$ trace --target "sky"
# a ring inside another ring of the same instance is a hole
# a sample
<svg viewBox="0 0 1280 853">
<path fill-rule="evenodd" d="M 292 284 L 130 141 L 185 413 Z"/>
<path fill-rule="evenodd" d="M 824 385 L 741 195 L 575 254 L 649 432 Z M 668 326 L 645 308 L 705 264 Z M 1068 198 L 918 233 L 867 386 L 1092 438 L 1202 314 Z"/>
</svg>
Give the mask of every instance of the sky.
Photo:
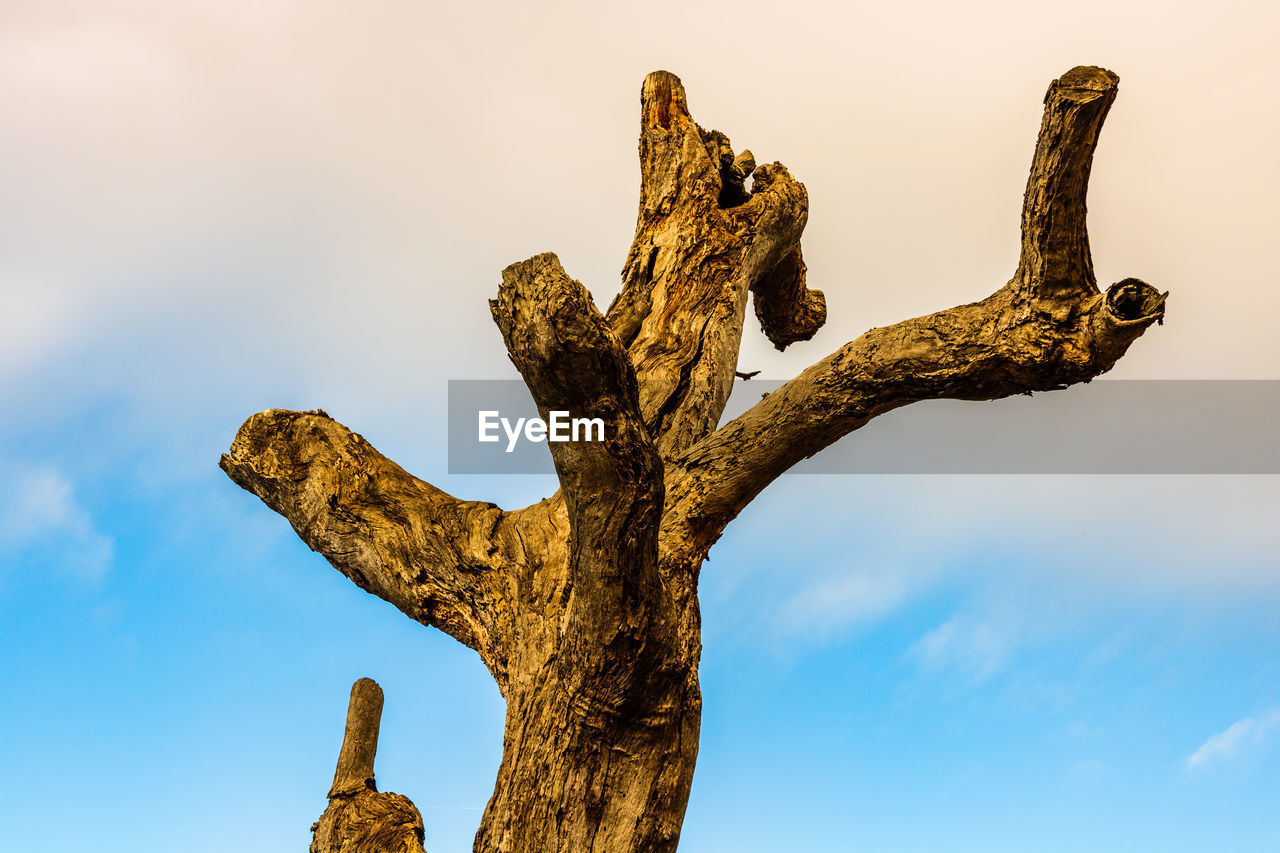
<svg viewBox="0 0 1280 853">
<path fill-rule="evenodd" d="M 607 305 L 636 222 L 638 91 L 645 73 L 662 67 L 682 76 L 695 118 L 805 181 L 812 205 L 804 243 L 810 283 L 826 291 L 830 320 L 812 341 L 775 354 L 751 320 L 739 365 L 782 380 L 869 328 L 981 298 L 1005 283 L 1017 263 L 1018 215 L 1046 85 L 1075 64 L 1102 64 L 1122 79 L 1091 173 L 1090 232 L 1100 284 L 1135 275 L 1171 293 L 1166 324 L 1149 331 L 1110 375 L 1127 379 L 1280 379 L 1280 287 L 1271 257 L 1280 191 L 1279 6 L 1261 3 L 821 3 L 475 4 L 8 0 L 0 11 L 0 306 L 0 790 L 0 850 L 300 851 L 325 803 L 352 680 L 370 675 L 386 690 L 377 779 L 420 806 L 432 853 L 468 850 L 500 758 L 503 703 L 475 654 L 353 587 L 216 466 L 244 417 L 266 408 L 324 408 L 409 470 L 459 495 L 520 507 L 555 488 L 547 477 L 448 476 L 444 440 L 446 381 L 515 376 L 487 312 L 503 266 L 549 249 Z M 681 851 L 1273 851 L 1280 848 L 1280 541 L 1276 476 L 784 476 L 731 526 L 703 571 L 703 738 Z"/>
</svg>

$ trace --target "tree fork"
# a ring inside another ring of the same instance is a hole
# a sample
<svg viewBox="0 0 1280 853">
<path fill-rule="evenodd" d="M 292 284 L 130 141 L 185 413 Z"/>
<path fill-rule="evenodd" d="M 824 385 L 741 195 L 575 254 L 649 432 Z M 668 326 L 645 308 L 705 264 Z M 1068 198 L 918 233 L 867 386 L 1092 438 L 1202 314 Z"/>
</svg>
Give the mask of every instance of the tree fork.
<svg viewBox="0 0 1280 853">
<path fill-rule="evenodd" d="M 811 337 L 826 320 L 825 298 L 809 287 L 800 241 L 808 216 L 808 192 L 781 163 L 759 165 L 750 151 L 734 152 L 727 136 L 694 123 L 681 81 L 666 71 L 648 75 L 641 92 L 639 217 L 618 294 L 604 317 L 551 253 L 507 267 L 491 308 L 508 352 L 543 414 L 558 408 L 604 418 L 609 428 L 602 444 L 550 444 L 561 489 L 548 499 L 515 512 L 456 498 L 412 476 L 323 412 L 265 411 L 247 420 L 221 464 L 230 477 L 288 519 L 304 541 L 359 586 L 477 651 L 508 703 L 502 763 L 474 844 L 479 853 L 673 853 L 693 777 L 700 723 L 698 574 L 705 555 L 730 521 L 778 475 L 882 413 L 924 398 L 987 400 L 1085 382 L 1110 369 L 1148 327 L 1163 320 L 1166 294 L 1132 277 L 1098 291 L 1084 217 L 1088 177 L 1100 129 L 1117 92 L 1117 76 L 1100 68 L 1077 67 L 1050 85 L 1023 204 L 1021 256 L 1012 279 L 985 299 L 868 332 L 810 367 L 727 425 L 718 424 L 733 385 L 747 302 L 752 298 L 764 333 L 778 349 Z M 330 807 L 376 796 L 371 783 L 377 720 L 371 689 L 358 683 Z M 384 847 L 320 847 L 370 853 Z"/>
</svg>

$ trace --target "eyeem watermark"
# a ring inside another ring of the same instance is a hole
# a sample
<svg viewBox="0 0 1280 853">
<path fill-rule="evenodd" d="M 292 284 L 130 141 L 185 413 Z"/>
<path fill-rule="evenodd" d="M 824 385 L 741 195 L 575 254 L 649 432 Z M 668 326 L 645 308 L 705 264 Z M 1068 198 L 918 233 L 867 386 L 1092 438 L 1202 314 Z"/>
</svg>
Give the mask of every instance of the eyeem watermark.
<svg viewBox="0 0 1280 853">
<path fill-rule="evenodd" d="M 513 453 L 521 437 L 532 443 L 551 442 L 605 441 L 605 424 L 602 418 L 573 418 L 568 411 L 550 411 L 550 421 L 537 417 L 518 417 L 514 424 L 497 410 L 483 410 L 478 412 L 478 441 L 484 443 L 500 442 L 499 427 L 508 441 L 504 452 Z"/>
<path fill-rule="evenodd" d="M 795 474 L 1280 474 L 1280 380 L 1108 380 L 1102 379 L 1061 391 L 983 402 L 929 400 L 892 410 L 790 470 Z M 550 442 L 599 441 L 617 426 L 584 401 L 580 410 L 540 413 L 523 381 L 517 380 L 451 380 L 448 384 L 448 467 L 451 474 L 555 474 Z M 756 379 L 736 384 L 720 423 L 727 423 L 780 387 L 779 382 Z"/>
</svg>

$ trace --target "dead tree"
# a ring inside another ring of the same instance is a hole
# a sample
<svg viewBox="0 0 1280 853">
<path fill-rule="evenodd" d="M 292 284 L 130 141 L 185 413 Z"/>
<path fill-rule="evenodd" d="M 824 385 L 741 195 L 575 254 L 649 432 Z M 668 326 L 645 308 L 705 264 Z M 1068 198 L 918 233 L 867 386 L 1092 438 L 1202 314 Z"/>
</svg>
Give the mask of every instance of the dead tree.
<svg viewBox="0 0 1280 853">
<path fill-rule="evenodd" d="M 343 741 L 329 794 L 329 804 L 322 816 L 312 827 L 313 839 L 309 853 L 423 853 L 424 829 L 419 812 L 409 799 L 399 794 L 378 792 L 374 778 L 374 767 L 384 694 L 377 683 L 363 677 L 352 686 Z"/>
<path fill-rule="evenodd" d="M 778 475 L 884 412 L 923 399 L 988 400 L 1086 382 L 1111 368 L 1138 336 L 1164 316 L 1164 294 L 1131 277 L 1098 291 L 1085 226 L 1087 179 L 1100 128 L 1117 92 L 1117 76 L 1101 68 L 1076 67 L 1050 85 L 1024 201 L 1020 263 L 1010 282 L 982 300 L 870 331 L 810 367 L 728 424 L 718 425 L 733 383 L 749 293 L 766 336 L 778 348 L 810 338 L 826 319 L 822 292 L 807 288 L 800 241 L 807 217 L 807 191 L 779 162 L 757 167 L 749 150 L 735 155 L 725 135 L 694 123 L 679 79 L 657 71 L 643 82 L 639 149 L 642 181 L 636 234 L 623 270 L 621 290 L 604 316 L 550 253 L 505 268 L 491 311 L 510 355 L 545 419 L 553 409 L 602 418 L 610 426 L 606 442 L 550 444 L 560 491 L 533 506 L 507 512 L 490 503 L 459 500 L 408 473 L 324 412 L 265 411 L 247 419 L 220 465 L 233 480 L 289 520 L 301 538 L 358 586 L 477 651 L 508 704 L 502 762 L 474 844 L 475 851 L 650 853 L 676 850 L 694 768 L 700 726 L 698 574 L 708 550 L 735 516 Z"/>
</svg>

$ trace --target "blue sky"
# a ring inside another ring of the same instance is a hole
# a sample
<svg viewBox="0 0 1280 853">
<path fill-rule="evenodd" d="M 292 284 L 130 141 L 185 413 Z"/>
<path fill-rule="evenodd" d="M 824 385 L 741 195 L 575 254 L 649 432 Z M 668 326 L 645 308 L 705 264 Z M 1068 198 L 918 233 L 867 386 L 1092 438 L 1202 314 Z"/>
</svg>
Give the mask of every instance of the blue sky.
<svg viewBox="0 0 1280 853">
<path fill-rule="evenodd" d="M 215 466 L 245 416 L 267 407 L 324 408 L 410 470 L 458 494 L 517 507 L 554 487 L 546 478 L 448 477 L 443 433 L 446 380 L 512 376 L 486 308 L 505 264 L 549 249 L 604 302 L 611 296 L 634 223 L 636 94 L 645 72 L 665 66 L 685 79 L 695 117 L 805 180 L 813 202 L 805 243 L 812 282 L 827 292 L 832 320 L 814 341 L 777 355 L 753 328 L 741 364 L 781 379 L 870 327 L 981 297 L 1003 283 L 1016 262 L 1018 209 L 1045 85 L 1075 63 L 1102 63 L 1122 75 L 1121 93 L 1101 140 L 1090 199 L 1095 263 L 1104 284 L 1134 274 L 1173 292 L 1168 322 L 1142 339 L 1113 375 L 1126 378 L 1278 378 L 1280 295 L 1268 253 L 1280 184 L 1275 11 L 1256 4 L 1082 4 L 1071 21 L 1011 3 L 906 8 L 799 6 L 768 27 L 774 6 L 682 6 L 687 31 L 627 11 L 563 4 L 485 14 L 391 3 L 375 12 L 292 5 L 113 3 L 8 4 L 0 17 L 0 102 L 11 129 L 0 142 L 0 295 L 0 665 L 0 843 L 6 851 L 303 850 L 333 771 L 350 682 L 371 675 L 386 689 L 378 780 L 419 804 L 434 853 L 468 850 L 500 757 L 503 706 L 475 655 L 354 588 Z M 902 477 L 784 477 L 729 529 L 704 571 L 704 737 L 681 850 L 1270 851 L 1280 848 L 1280 533 L 1277 477 Z"/>
</svg>

